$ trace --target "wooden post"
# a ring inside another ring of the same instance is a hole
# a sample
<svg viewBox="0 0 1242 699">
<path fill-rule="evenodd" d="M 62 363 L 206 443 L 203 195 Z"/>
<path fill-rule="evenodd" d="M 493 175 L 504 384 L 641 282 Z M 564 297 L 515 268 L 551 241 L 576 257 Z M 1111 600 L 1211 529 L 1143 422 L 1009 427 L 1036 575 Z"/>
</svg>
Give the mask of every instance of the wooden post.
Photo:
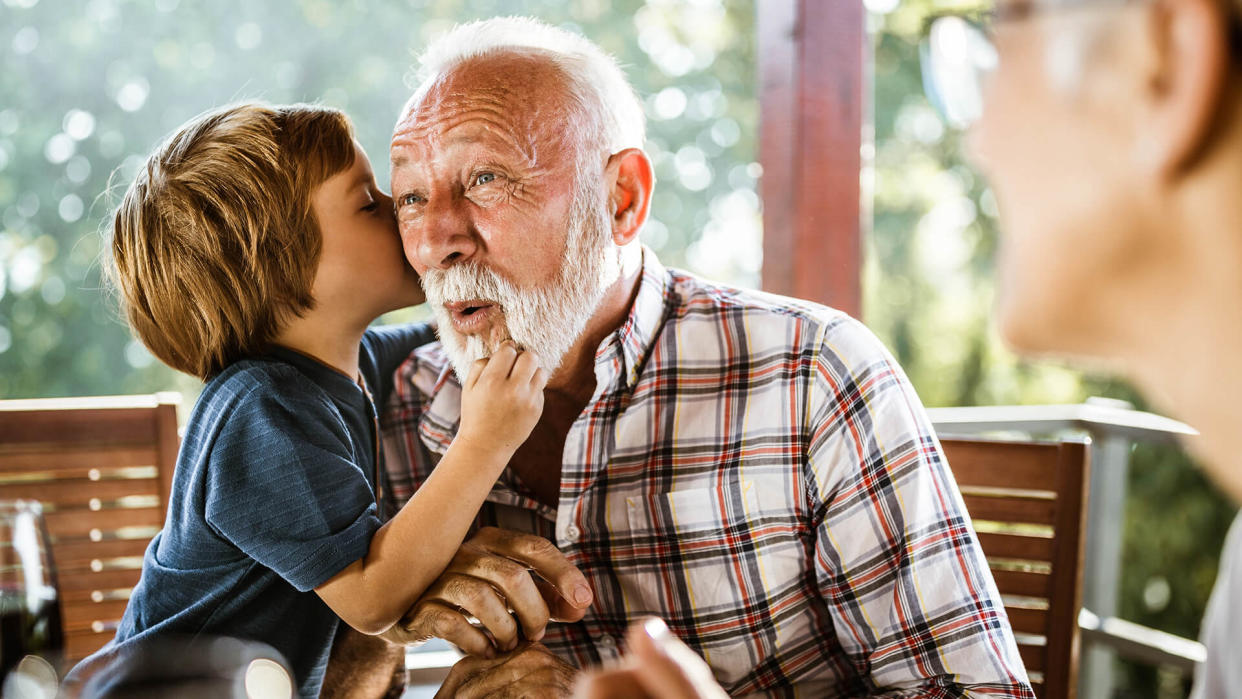
<svg viewBox="0 0 1242 699">
<path fill-rule="evenodd" d="M 765 290 L 830 305 L 857 317 L 861 312 L 861 232 L 860 157 L 865 90 L 865 12 L 860 0 L 760 0 L 757 5 L 761 111 L 760 160 L 764 172 L 760 185 L 764 208 L 764 257 L 761 282 Z"/>
</svg>

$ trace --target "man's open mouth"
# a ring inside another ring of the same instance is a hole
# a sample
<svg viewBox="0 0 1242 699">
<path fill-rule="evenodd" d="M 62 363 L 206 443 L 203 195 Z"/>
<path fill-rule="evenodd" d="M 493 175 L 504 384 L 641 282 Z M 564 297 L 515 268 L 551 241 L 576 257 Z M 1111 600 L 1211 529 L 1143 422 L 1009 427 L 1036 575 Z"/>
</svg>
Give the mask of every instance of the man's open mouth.
<svg viewBox="0 0 1242 699">
<path fill-rule="evenodd" d="M 491 317 L 499 308 L 490 301 L 476 299 L 444 304 L 445 309 L 449 312 L 453 325 L 458 332 L 464 334 L 474 334 L 482 330 L 490 324 Z"/>
</svg>

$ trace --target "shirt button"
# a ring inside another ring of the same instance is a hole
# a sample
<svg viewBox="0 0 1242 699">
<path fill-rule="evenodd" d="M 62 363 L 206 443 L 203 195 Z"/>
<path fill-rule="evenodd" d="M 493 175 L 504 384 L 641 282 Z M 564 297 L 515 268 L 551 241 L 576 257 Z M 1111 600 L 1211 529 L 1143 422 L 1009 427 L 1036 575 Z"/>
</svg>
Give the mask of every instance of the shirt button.
<svg viewBox="0 0 1242 699">
<path fill-rule="evenodd" d="M 608 649 L 612 649 L 616 647 L 616 641 L 614 637 L 606 635 L 601 638 L 599 642 L 602 647 Z"/>
<path fill-rule="evenodd" d="M 580 539 L 581 533 L 580 529 L 575 525 L 571 524 L 566 527 L 565 536 L 570 542 L 576 542 Z"/>
</svg>

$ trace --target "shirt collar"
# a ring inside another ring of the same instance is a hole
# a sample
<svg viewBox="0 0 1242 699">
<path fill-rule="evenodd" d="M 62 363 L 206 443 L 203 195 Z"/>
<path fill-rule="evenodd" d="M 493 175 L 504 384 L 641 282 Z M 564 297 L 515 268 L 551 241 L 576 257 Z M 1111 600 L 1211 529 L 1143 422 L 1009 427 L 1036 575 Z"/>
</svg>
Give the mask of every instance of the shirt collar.
<svg viewBox="0 0 1242 699">
<path fill-rule="evenodd" d="M 601 385 L 597 386 L 596 397 L 615 382 L 616 373 L 604 370 L 605 365 L 613 366 L 624 375 L 625 387 L 631 391 L 637 382 L 642 367 L 665 319 L 671 290 L 670 276 L 652 250 L 642 246 L 642 273 L 636 298 L 625 321 L 618 330 L 605 338 L 595 352 L 596 376 Z M 422 441 L 437 452 L 444 453 L 460 425 L 461 385 L 443 349 L 437 346 L 427 358 L 441 364 L 440 372 L 429 374 L 420 372 L 415 378 L 415 387 L 428 397 L 428 406 L 418 426 Z M 620 351 L 621 366 L 615 366 L 611 360 L 618 347 Z"/>
<path fill-rule="evenodd" d="M 605 339 L 597 350 L 595 355 L 597 365 L 608 356 L 610 347 L 615 343 L 620 347 L 626 388 L 632 390 L 636 384 L 643 365 L 665 320 L 669 303 L 671 285 L 668 271 L 663 266 L 650 248 L 642 246 L 642 273 L 637 294 L 628 316 L 617 332 Z"/>
</svg>

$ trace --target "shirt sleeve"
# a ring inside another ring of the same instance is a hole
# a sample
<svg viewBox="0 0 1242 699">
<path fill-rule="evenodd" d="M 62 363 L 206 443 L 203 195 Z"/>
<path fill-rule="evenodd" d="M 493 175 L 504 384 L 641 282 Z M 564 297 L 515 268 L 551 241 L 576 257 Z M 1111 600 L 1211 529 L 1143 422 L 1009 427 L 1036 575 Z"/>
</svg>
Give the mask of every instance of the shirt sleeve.
<svg viewBox="0 0 1242 699">
<path fill-rule="evenodd" d="M 858 322 L 847 318 L 826 327 L 819 341 L 808 408 L 808 475 L 817 524 L 815 562 L 818 586 L 834 622 L 838 640 L 855 667 L 865 695 L 900 697 L 988 696 L 1034 698 L 1003 607 L 957 488 L 923 408 L 911 385 L 881 343 Z"/>
<path fill-rule="evenodd" d="M 384 405 L 392 391 L 394 372 L 416 348 L 436 340 L 435 327 L 426 323 L 411 323 L 407 324 L 375 327 L 368 329 L 363 338 L 364 355 L 369 355 L 369 371 L 366 378 L 374 388 L 377 407 Z"/>
<path fill-rule="evenodd" d="M 244 553 L 278 574 L 301 592 L 312 590 L 367 553 L 371 538 L 379 527 L 374 493 L 353 452 L 343 420 L 325 398 L 261 386 L 242 396 L 225 422 L 211 450 L 205 511 L 209 525 Z"/>
<path fill-rule="evenodd" d="M 1201 639 L 1207 651 L 1206 661 L 1196 668 L 1194 687 L 1190 699 L 1207 699 L 1211 697 L 1225 697 L 1242 685 L 1242 644 L 1238 644 L 1238 629 L 1242 627 L 1242 515 L 1238 515 L 1231 527 L 1223 550 L 1217 579 L 1202 622 Z"/>
</svg>

